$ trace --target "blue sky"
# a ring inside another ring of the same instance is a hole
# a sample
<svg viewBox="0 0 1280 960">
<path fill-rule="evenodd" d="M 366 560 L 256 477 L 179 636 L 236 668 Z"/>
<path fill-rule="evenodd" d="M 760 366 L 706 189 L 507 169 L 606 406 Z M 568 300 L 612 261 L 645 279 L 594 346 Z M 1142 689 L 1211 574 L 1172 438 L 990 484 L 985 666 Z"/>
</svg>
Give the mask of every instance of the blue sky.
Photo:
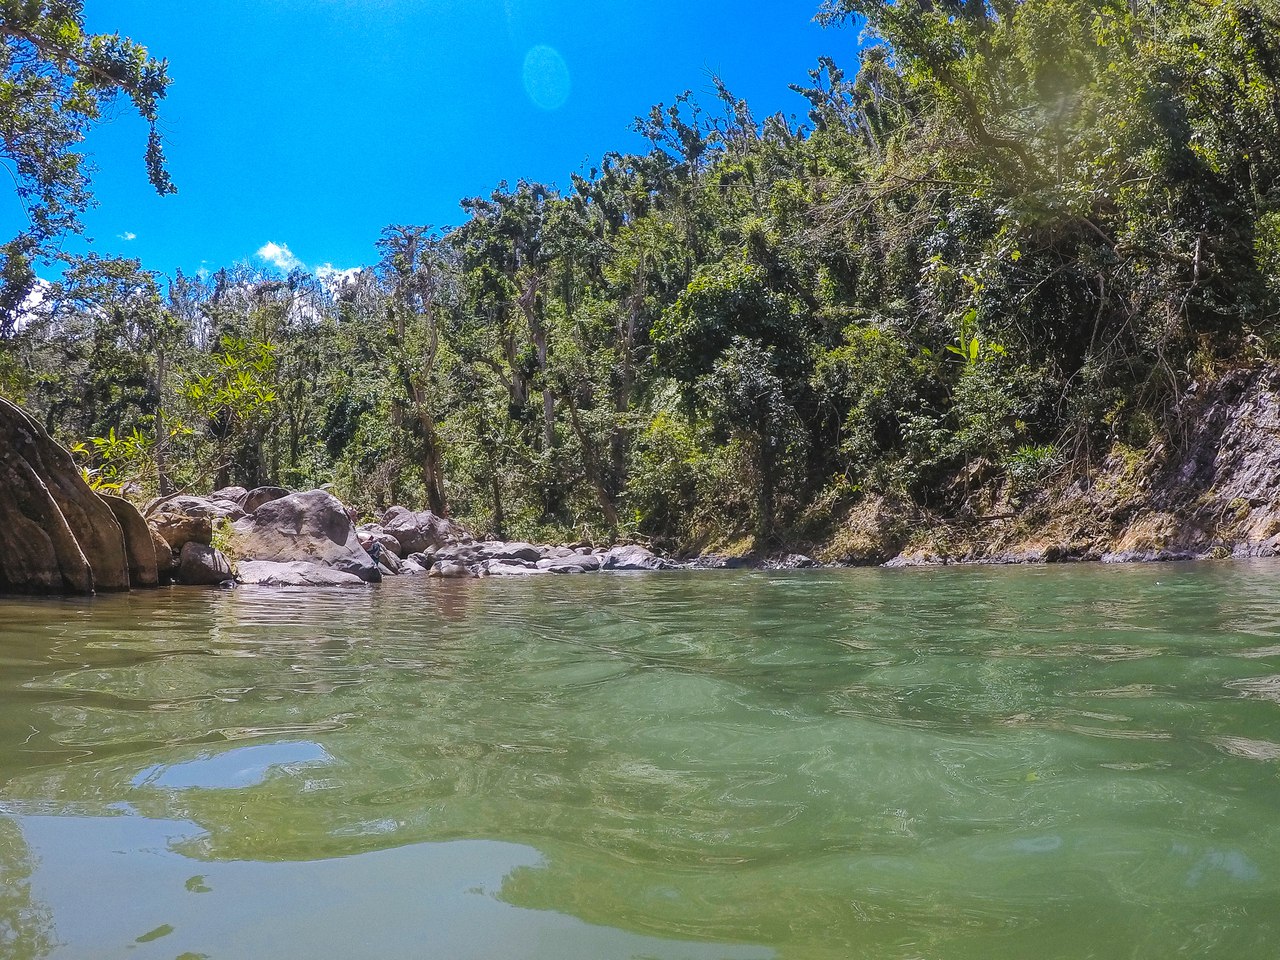
<svg viewBox="0 0 1280 960">
<path fill-rule="evenodd" d="M 803 80 L 821 53 L 853 66 L 858 36 L 850 30 L 823 30 L 811 22 L 820 0 L 624 0 L 595 4 L 557 0 L 214 0 L 204 3 L 146 0 L 87 0 L 86 20 L 93 31 L 121 31 L 169 60 L 173 85 L 163 107 L 163 127 L 178 197 L 158 198 L 151 191 L 141 162 L 146 130 L 125 105 L 88 143 L 100 169 L 94 181 L 99 204 L 85 219 L 98 251 L 139 257 L 146 267 L 169 274 L 251 260 L 269 243 L 289 250 L 302 265 L 345 268 L 372 261 L 379 229 L 390 223 L 456 224 L 462 218 L 457 200 L 521 178 L 562 184 L 610 150 L 640 148 L 631 119 L 688 88 L 710 101 L 710 74 L 716 72 L 762 116 L 779 110 L 804 115 L 805 102 L 786 85 Z M 15 234 L 20 210 L 0 204 L 0 234 Z"/>
</svg>

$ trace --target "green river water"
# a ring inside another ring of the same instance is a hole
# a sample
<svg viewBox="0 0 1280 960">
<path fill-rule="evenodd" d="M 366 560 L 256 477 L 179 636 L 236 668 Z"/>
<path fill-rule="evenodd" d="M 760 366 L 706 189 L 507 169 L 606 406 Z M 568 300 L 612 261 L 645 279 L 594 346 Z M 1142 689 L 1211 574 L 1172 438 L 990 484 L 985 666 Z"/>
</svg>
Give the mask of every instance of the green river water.
<svg viewBox="0 0 1280 960">
<path fill-rule="evenodd" d="M 1264 958 L 1280 955 L 1280 563 L 1202 565 L 601 575 L 444 583 L 415 578 L 361 591 L 170 590 L 76 601 L 0 600 L 0 957 L 262 960 L 504 960 L 662 960 Z"/>
</svg>

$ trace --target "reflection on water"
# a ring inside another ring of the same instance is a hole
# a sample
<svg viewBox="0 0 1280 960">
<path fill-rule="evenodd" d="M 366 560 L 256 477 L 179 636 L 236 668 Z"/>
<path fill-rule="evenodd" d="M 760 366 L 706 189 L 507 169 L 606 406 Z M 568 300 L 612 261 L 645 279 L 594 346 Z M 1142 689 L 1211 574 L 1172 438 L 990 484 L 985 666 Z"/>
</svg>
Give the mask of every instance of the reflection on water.
<svg viewBox="0 0 1280 960">
<path fill-rule="evenodd" d="M 83 601 L 0 602 L 0 957 L 529 957 L 796 958 L 1265 957 L 1280 934 L 1280 837 L 1272 824 L 1280 789 L 1280 563 L 1183 567 L 685 574 L 444 583 L 408 580 L 361 592 L 175 590 Z"/>
</svg>

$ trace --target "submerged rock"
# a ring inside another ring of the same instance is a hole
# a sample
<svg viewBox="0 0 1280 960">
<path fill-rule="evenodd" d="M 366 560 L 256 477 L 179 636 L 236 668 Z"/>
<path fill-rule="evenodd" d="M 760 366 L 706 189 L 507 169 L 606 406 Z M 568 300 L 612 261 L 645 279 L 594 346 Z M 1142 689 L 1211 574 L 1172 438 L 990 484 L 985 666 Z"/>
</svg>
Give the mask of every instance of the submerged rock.
<svg viewBox="0 0 1280 960">
<path fill-rule="evenodd" d="M 367 582 L 379 582 L 382 576 L 375 561 L 360 544 L 355 527 L 343 505 L 328 492 L 317 490 L 290 495 L 264 504 L 251 515 L 236 522 L 233 527 L 237 555 L 247 560 L 263 560 L 285 563 L 297 561 L 314 563 L 354 575 Z"/>
</svg>

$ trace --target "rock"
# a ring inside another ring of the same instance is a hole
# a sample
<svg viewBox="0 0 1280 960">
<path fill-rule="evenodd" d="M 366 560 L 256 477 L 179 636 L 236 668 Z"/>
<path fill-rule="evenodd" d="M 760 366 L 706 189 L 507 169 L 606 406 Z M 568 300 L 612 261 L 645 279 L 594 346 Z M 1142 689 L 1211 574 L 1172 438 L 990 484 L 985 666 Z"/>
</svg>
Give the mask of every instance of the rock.
<svg viewBox="0 0 1280 960">
<path fill-rule="evenodd" d="M 820 566 L 818 562 L 803 554 L 789 554 L 767 562 L 764 568 L 772 570 L 786 570 L 814 568 Z"/>
<path fill-rule="evenodd" d="M 364 524 L 357 527 L 357 534 L 362 544 L 368 549 L 371 542 L 375 542 L 381 545 L 383 549 L 387 550 L 399 557 L 402 549 L 398 540 L 377 524 Z"/>
<path fill-rule="evenodd" d="M 99 494 L 101 499 L 107 504 L 120 527 L 123 534 L 131 588 L 144 588 L 157 586 L 159 582 L 158 558 L 151 530 L 135 506 L 123 498 Z M 166 543 L 163 551 L 169 555 L 169 549 Z"/>
<path fill-rule="evenodd" d="M 429 511 L 412 512 L 401 506 L 393 506 L 383 515 L 382 526 L 385 531 L 396 539 L 400 546 L 397 554 L 403 558 L 409 554 L 433 550 L 456 543 L 466 538 L 466 531 L 456 523 L 436 515 Z"/>
<path fill-rule="evenodd" d="M 725 570 L 744 569 L 754 566 L 754 560 L 747 556 L 726 556 L 715 554 L 708 554 L 696 558 L 689 563 L 690 567 L 694 569 Z"/>
<path fill-rule="evenodd" d="M 540 568 L 533 562 L 514 559 L 492 559 L 484 562 L 481 566 L 485 575 L 492 576 L 517 576 L 538 575 L 550 572 Z"/>
<path fill-rule="evenodd" d="M 543 552 L 537 547 L 525 542 L 511 542 L 489 541 L 478 545 L 479 552 L 487 559 L 501 561 L 520 561 L 532 564 L 543 558 Z"/>
<path fill-rule="evenodd" d="M 656 556 L 646 548 L 636 545 L 628 545 L 610 549 L 603 556 L 602 569 L 617 571 L 655 571 L 676 569 L 676 565 L 669 561 Z"/>
<path fill-rule="evenodd" d="M 360 544 L 355 527 L 342 504 L 328 492 L 316 490 L 292 495 L 263 504 L 251 515 L 236 522 L 233 526 L 237 555 L 249 560 L 264 560 L 285 563 L 299 561 L 315 563 L 355 575 L 366 582 L 380 582 L 381 575 L 375 562 Z"/>
<path fill-rule="evenodd" d="M 286 563 L 267 561 L 246 561 L 238 564 L 238 576 L 241 583 L 256 586 L 305 586 L 312 587 L 365 586 L 365 581 L 353 574 L 309 562 L 295 561 Z"/>
<path fill-rule="evenodd" d="M 212 542 L 213 524 L 210 518 L 201 516 L 197 517 L 183 514 L 164 512 L 148 518 L 148 524 L 158 535 L 168 543 L 171 550 L 178 552 L 188 543 L 192 542 L 209 546 Z"/>
<path fill-rule="evenodd" d="M 414 553 L 405 558 L 406 562 L 415 563 L 420 566 L 425 570 L 429 570 L 435 564 L 435 555 L 426 553 Z"/>
<path fill-rule="evenodd" d="M 245 488 L 241 486 L 229 486 L 231 487 L 222 488 L 210 494 L 208 499 L 229 503 L 239 508 L 243 508 L 244 503 L 249 491 Z"/>
<path fill-rule="evenodd" d="M 280 499 L 290 495 L 290 491 L 281 487 L 271 486 L 262 486 L 248 492 L 242 503 L 242 507 L 246 514 L 252 514 L 260 507 L 267 503 Z"/>
<path fill-rule="evenodd" d="M 160 582 L 168 582 L 177 568 L 177 558 L 173 549 L 163 536 L 153 527 L 148 525 L 154 548 L 157 564 L 157 572 Z"/>
<path fill-rule="evenodd" d="M 416 554 L 411 557 L 401 561 L 401 567 L 400 574 L 403 576 L 412 576 L 426 574 L 430 568 L 418 561 L 414 558 L 422 555 Z"/>
<path fill-rule="evenodd" d="M 51 439 L 40 424 L 16 406 L 0 398 L 0 591 L 92 593 L 96 590 L 128 590 L 130 581 L 123 533 L 110 507 L 91 490 L 67 451 Z"/>
<path fill-rule="evenodd" d="M 233 581 L 235 578 L 229 562 L 223 554 L 210 546 L 189 542 L 182 549 L 175 578 L 180 584 L 204 586 L 219 585 L 226 581 Z"/>
<path fill-rule="evenodd" d="M 440 561 L 433 565 L 428 575 L 434 578 L 470 578 L 476 575 L 470 567 L 455 561 Z"/>
<path fill-rule="evenodd" d="M 602 569 L 603 561 L 599 556 L 583 556 L 574 554 L 567 558 L 549 558 L 538 561 L 537 567 L 550 573 L 569 574 L 592 572 L 597 572 Z"/>
<path fill-rule="evenodd" d="M 245 511 L 236 503 L 224 500 L 183 495 L 166 498 L 160 505 L 159 512 L 182 515 L 199 518 L 207 518 L 213 521 L 224 519 L 235 521 L 245 516 Z"/>
</svg>

